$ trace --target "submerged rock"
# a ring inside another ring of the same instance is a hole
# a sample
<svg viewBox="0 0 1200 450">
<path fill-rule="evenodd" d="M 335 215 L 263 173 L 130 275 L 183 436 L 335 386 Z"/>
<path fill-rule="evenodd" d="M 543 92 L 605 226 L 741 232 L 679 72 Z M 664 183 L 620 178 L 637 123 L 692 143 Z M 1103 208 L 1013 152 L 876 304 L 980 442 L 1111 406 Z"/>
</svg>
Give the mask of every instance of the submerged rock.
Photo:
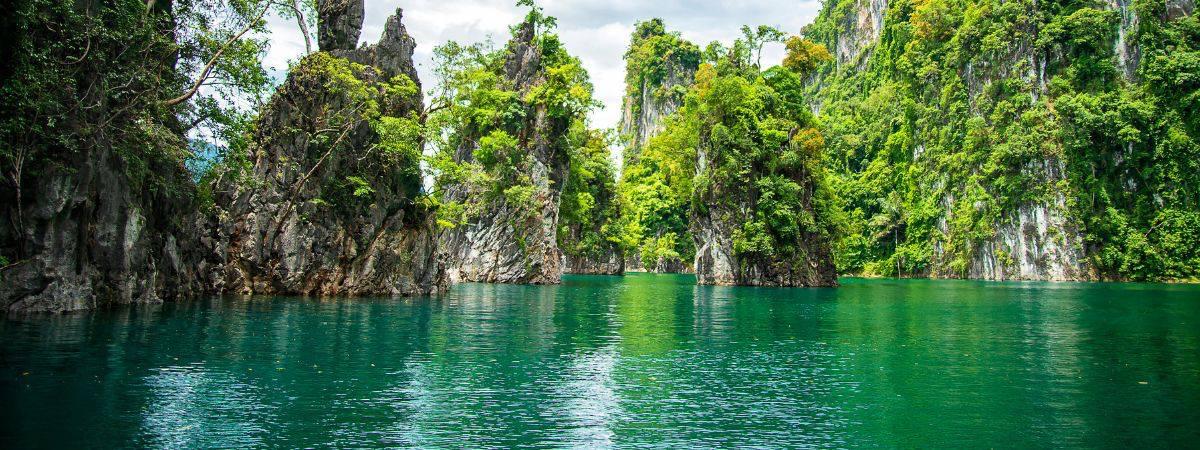
<svg viewBox="0 0 1200 450">
<path fill-rule="evenodd" d="M 316 53 L 301 60 L 260 115 L 247 158 L 248 173 L 229 172 L 216 184 L 217 202 L 214 215 L 217 268 L 212 275 L 212 286 L 223 292 L 243 294 L 362 295 L 409 295 L 434 293 L 445 286 L 444 270 L 437 257 L 435 218 L 422 200 L 422 182 L 419 169 L 420 141 L 406 141 L 399 129 L 419 125 L 423 108 L 419 85 L 412 70 L 411 53 L 414 45 L 401 24 L 399 10 L 389 21 L 380 44 L 358 49 Z"/>
</svg>

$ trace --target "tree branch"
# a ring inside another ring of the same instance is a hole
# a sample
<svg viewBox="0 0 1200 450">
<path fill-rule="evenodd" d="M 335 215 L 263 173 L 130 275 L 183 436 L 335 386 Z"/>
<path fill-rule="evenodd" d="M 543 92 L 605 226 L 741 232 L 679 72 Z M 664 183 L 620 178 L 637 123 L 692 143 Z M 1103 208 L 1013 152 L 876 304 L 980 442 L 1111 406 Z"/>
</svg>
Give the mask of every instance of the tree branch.
<svg viewBox="0 0 1200 450">
<path fill-rule="evenodd" d="M 311 39 L 309 30 L 303 13 L 299 7 L 298 0 L 291 0 L 290 4 L 283 4 L 292 9 L 296 15 L 297 23 L 304 38 L 305 44 L 305 54 L 308 54 L 312 52 Z"/>
<path fill-rule="evenodd" d="M 272 2 L 267 2 L 262 9 L 258 13 L 256 17 L 249 21 L 243 29 L 224 43 L 208 62 L 197 79 L 189 89 L 179 96 L 168 100 L 164 102 L 166 106 L 175 106 L 188 100 L 196 94 L 202 85 L 209 76 L 222 55 L 233 43 L 237 41 L 248 32 L 261 20 L 272 4 Z"/>
</svg>

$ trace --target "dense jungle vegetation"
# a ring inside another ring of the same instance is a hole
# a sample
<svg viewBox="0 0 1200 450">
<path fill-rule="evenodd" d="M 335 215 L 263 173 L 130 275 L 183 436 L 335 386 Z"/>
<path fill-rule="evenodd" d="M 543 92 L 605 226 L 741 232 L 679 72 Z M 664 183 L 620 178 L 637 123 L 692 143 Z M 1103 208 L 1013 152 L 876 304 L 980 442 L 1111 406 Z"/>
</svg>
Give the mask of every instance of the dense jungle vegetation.
<svg viewBox="0 0 1200 450">
<path fill-rule="evenodd" d="M 1000 224 L 1012 222 L 1019 212 L 1041 209 L 1065 215 L 1060 228 L 1046 231 L 1050 240 L 1065 246 L 1077 235 L 1093 278 L 1147 280 L 1194 280 L 1200 273 L 1200 151 L 1197 113 L 1200 109 L 1200 23 L 1194 15 L 1167 12 L 1169 2 L 1140 0 L 1119 8 L 1093 1 L 897 0 L 887 4 L 877 42 L 865 44 L 856 54 L 823 64 L 808 85 L 827 143 L 831 181 L 848 219 L 836 256 L 842 274 L 969 276 L 981 246 L 996 238 Z M 840 0 L 828 3 L 803 35 L 830 47 L 854 48 L 853 18 L 867 9 L 867 2 Z M 1012 264 L 1013 255 L 1000 254 L 1000 264 Z"/>
<path fill-rule="evenodd" d="M 1116 5 L 1084 0 L 893 0 L 830 0 L 798 37 L 772 27 L 743 27 L 742 37 L 731 43 L 691 44 L 657 19 L 637 23 L 626 56 L 626 118 L 657 117 L 657 133 L 643 133 L 647 123 L 628 124 L 646 140 L 590 128 L 586 114 L 598 106 L 587 72 L 554 32 L 556 20 L 524 0 L 546 79 L 524 90 L 504 77 L 507 48 L 449 42 L 436 47 L 436 85 L 422 117 L 373 118 L 372 125 L 412 167 L 422 145 L 434 183 L 422 196 L 444 227 L 463 225 L 483 203 L 501 201 L 518 208 L 533 200 L 529 148 L 533 110 L 569 125 L 555 146 L 569 149 L 557 231 L 560 246 L 568 255 L 599 258 L 613 250 L 637 257 L 647 269 L 664 259 L 690 263 L 697 250 L 692 226 L 696 213 L 729 202 L 741 215 L 733 237 L 736 253 L 769 259 L 795 258 L 795 243 L 814 235 L 833 240 L 839 273 L 891 276 L 974 277 L 982 257 L 1010 267 L 1022 260 L 1003 244 L 1026 235 L 1040 246 L 1060 248 L 1059 259 L 1036 264 L 1078 264 L 1081 278 L 1182 281 L 1200 278 L 1200 19 L 1178 1 L 1137 0 Z M 242 165 L 254 119 L 274 87 L 261 62 L 268 42 L 264 15 L 273 12 L 294 20 L 310 48 L 317 6 L 311 1 L 89 1 L 22 0 L 3 6 L 5 67 L 0 68 L 0 198 L 7 213 L 0 231 L 0 266 L 25 259 L 30 185 L 47 174 L 80 170 L 76 160 L 103 147 L 145 199 L 182 199 L 198 209 L 212 196 L 196 179 L 213 176 L 212 161 Z M 475 185 L 483 195 L 464 201 L 438 201 L 445 185 Z M 341 187 L 349 203 L 372 192 L 371 180 L 346 176 Z M 785 44 L 787 55 L 778 65 L 762 62 L 762 48 L 769 43 Z M 879 15 L 880 30 L 861 30 L 862 16 Z M 624 147 L 621 168 L 607 156 L 612 146 Z M 454 161 L 465 146 L 476 146 L 472 161 Z M 413 95 L 411 81 L 398 88 Z M 327 69 L 355 70 L 329 63 Z"/>
<path fill-rule="evenodd" d="M 830 239 L 835 231 L 837 215 L 823 169 L 824 142 L 805 100 L 804 78 L 829 56 L 822 46 L 795 36 L 787 40 L 788 53 L 783 64 L 762 70 L 761 52 L 766 43 L 786 41 L 787 34 L 771 27 L 742 27 L 743 36 L 728 46 L 715 41 L 702 50 L 673 33 L 666 32 L 660 19 L 638 23 L 627 54 L 627 117 L 641 117 L 641 109 L 678 105 L 679 109 L 668 116 L 661 132 L 639 147 L 631 136 L 627 138 L 621 196 L 633 218 L 627 234 L 635 237 L 643 263 L 649 268 L 660 258 L 680 258 L 690 262 L 696 247 L 690 226 L 695 213 L 724 205 L 737 210 L 739 228 L 733 231 L 734 252 L 746 257 L 780 261 L 796 257 L 796 245 L 811 231 Z M 692 80 L 679 80 L 680 73 L 692 76 Z"/>
</svg>

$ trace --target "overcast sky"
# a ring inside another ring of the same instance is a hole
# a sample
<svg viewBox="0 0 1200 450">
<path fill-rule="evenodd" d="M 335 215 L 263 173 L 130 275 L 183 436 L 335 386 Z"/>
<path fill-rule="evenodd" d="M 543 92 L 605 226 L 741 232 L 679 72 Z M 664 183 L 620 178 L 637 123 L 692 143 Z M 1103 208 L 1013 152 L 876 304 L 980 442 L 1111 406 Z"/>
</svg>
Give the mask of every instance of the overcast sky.
<svg viewBox="0 0 1200 450">
<path fill-rule="evenodd" d="M 654 17 L 663 18 L 669 30 L 681 32 L 684 37 L 702 47 L 710 41 L 717 40 L 728 43 L 738 36 L 740 25 L 771 25 L 793 34 L 812 21 L 820 7 L 820 0 L 773 1 L 763 0 L 537 0 L 547 13 L 558 18 L 558 33 L 570 52 L 581 59 L 595 86 L 596 96 L 605 106 L 592 114 L 592 126 L 602 128 L 614 127 L 619 120 L 624 76 L 623 55 L 635 22 Z M 509 27 L 523 18 L 526 9 L 515 7 L 516 0 L 367 0 L 365 21 L 361 41 L 371 44 L 379 39 L 385 21 L 398 7 L 404 9 L 404 23 L 418 44 L 414 56 L 421 79 L 428 89 L 431 81 L 432 48 L 449 40 L 465 43 L 481 42 L 491 36 L 498 45 L 507 40 Z M 303 50 L 303 40 L 293 22 L 271 18 L 271 48 L 265 62 L 279 75 Z M 782 46 L 777 45 L 766 48 L 763 58 L 764 65 L 773 65 L 782 59 Z"/>
</svg>

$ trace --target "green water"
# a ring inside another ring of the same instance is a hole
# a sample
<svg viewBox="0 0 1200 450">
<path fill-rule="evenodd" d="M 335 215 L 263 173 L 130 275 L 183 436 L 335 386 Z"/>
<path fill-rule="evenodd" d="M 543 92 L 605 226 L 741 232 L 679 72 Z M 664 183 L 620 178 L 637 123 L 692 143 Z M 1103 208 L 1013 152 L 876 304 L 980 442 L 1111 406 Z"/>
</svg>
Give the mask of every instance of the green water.
<svg viewBox="0 0 1200 450">
<path fill-rule="evenodd" d="M 359 447 L 842 447 L 1195 447 L 1200 445 L 1200 286 L 844 280 L 840 289 L 698 288 L 690 276 L 631 275 L 624 277 L 567 277 L 561 287 L 461 285 L 439 298 L 362 300 L 220 299 L 54 317 L 8 317 L 0 320 L 0 447 Z"/>
</svg>

